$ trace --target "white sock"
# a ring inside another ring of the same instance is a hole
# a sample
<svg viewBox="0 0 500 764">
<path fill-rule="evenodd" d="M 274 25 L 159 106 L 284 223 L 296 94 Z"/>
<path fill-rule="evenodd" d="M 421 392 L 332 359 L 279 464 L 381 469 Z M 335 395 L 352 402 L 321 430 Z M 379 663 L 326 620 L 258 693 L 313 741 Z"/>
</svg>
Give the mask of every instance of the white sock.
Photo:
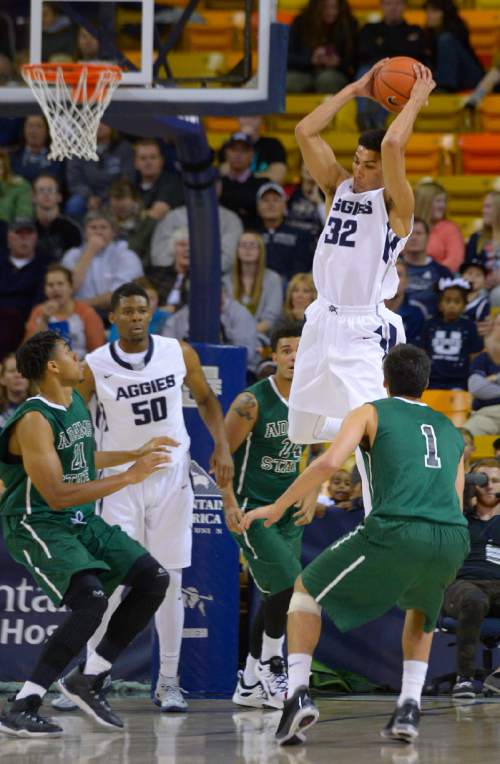
<svg viewBox="0 0 500 764">
<path fill-rule="evenodd" d="M 261 661 L 268 661 L 275 656 L 282 656 L 283 654 L 284 635 L 277 638 L 270 638 L 264 631 L 263 636 L 261 654 Z"/>
<path fill-rule="evenodd" d="M 397 706 L 401 706 L 406 700 L 415 700 L 420 708 L 422 692 L 428 668 L 428 663 L 414 660 L 407 660 L 403 662 L 403 673 L 401 693 L 397 702 Z"/>
<path fill-rule="evenodd" d="M 95 650 L 93 653 L 88 656 L 85 665 L 83 672 L 86 675 L 97 675 L 110 670 L 112 665 L 109 661 L 100 656 Z"/>
<path fill-rule="evenodd" d="M 43 698 L 47 691 L 45 688 L 35 683 L 28 681 L 26 681 L 23 685 L 20 690 L 17 694 L 15 699 L 18 700 L 25 698 L 31 695 L 37 695 Z"/>
<path fill-rule="evenodd" d="M 254 686 L 259 681 L 255 673 L 255 668 L 259 660 L 255 658 L 250 654 L 248 654 L 247 657 L 243 675 L 243 680 L 244 684 L 248 687 Z"/>
<path fill-rule="evenodd" d="M 179 664 L 184 618 L 184 605 L 182 595 L 182 569 L 169 570 L 170 581 L 165 598 L 155 613 L 155 624 L 158 635 L 160 658 L 160 674 L 164 677 L 176 680 L 179 670 Z"/>
<path fill-rule="evenodd" d="M 304 653 L 293 653 L 288 655 L 288 698 L 291 698 L 297 688 L 301 686 L 309 687 L 309 679 L 312 660 L 312 656 Z"/>
<path fill-rule="evenodd" d="M 333 441 L 340 429 L 343 421 L 343 419 L 330 417 L 325 417 L 323 421 L 314 428 L 314 435 L 319 441 L 328 442 Z"/>
</svg>

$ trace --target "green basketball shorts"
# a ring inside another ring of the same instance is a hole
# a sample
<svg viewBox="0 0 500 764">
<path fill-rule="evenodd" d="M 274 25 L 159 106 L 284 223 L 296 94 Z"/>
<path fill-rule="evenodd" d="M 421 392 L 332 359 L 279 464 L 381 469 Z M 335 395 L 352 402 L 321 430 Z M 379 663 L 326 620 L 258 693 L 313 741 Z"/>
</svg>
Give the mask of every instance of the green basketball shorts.
<svg viewBox="0 0 500 764">
<path fill-rule="evenodd" d="M 295 525 L 292 517 L 297 508 L 291 507 L 285 514 L 279 522 L 268 528 L 264 528 L 264 520 L 256 520 L 244 534 L 231 534 L 242 550 L 253 578 L 257 587 L 263 595 L 273 595 L 292 587 L 302 569 L 300 558 L 303 527 Z"/>
<path fill-rule="evenodd" d="M 95 570 L 101 582 L 108 597 L 125 577 L 136 560 L 148 552 L 139 543 L 132 539 L 118 526 L 110 526 L 97 515 L 91 515 L 82 523 L 72 524 L 70 514 L 59 515 L 54 510 L 51 515 L 47 513 L 19 516 L 8 516 L 3 518 L 3 534 L 6 545 L 13 559 L 26 567 L 38 585 L 56 606 L 60 606 L 74 574 L 83 570 Z"/>
<path fill-rule="evenodd" d="M 369 516 L 365 523 L 327 548 L 303 570 L 302 580 L 305 587 L 341 631 L 348 631 L 380 616 L 397 604 L 402 610 L 413 609 L 423 612 L 426 618 L 424 630 L 430 632 L 434 629 L 442 604 L 444 590 L 454 579 L 469 551 L 469 535 L 467 527 L 440 524 L 414 520 L 393 520 Z"/>
</svg>

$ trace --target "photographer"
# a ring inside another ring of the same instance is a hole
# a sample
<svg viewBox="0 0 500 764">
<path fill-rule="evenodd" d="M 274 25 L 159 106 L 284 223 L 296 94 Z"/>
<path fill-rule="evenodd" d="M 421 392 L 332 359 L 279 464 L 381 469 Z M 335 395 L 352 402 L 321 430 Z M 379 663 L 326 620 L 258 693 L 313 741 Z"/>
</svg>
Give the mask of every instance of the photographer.
<svg viewBox="0 0 500 764">
<path fill-rule="evenodd" d="M 474 674 L 475 670 L 474 660 L 482 623 L 486 616 L 500 617 L 500 462 L 496 459 L 485 459 L 475 464 L 471 472 L 466 475 L 466 486 L 464 500 L 464 511 L 467 517 L 470 536 L 471 550 L 455 580 L 445 592 L 443 612 L 457 620 L 457 677 L 452 692 L 453 697 L 458 699 L 475 698 Z M 485 687 L 496 693 L 500 693 L 500 670 L 489 675 L 484 682 Z"/>
</svg>

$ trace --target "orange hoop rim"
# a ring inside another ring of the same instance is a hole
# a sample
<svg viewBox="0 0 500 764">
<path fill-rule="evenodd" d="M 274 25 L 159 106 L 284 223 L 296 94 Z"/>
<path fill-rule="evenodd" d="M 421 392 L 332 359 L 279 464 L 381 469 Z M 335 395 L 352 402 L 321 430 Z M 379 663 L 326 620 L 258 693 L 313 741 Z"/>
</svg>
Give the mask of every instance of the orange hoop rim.
<svg viewBox="0 0 500 764">
<path fill-rule="evenodd" d="M 122 76 L 122 70 L 119 66 L 109 63 L 89 63 L 85 62 L 73 63 L 48 63 L 26 64 L 21 67 L 22 73 L 29 76 L 34 74 L 38 70 L 43 70 L 46 82 L 52 84 L 56 82 L 58 70 L 62 71 L 65 82 L 69 85 L 76 86 L 80 79 L 83 70 L 87 69 L 87 83 L 96 85 L 103 72 L 108 72 L 115 75 L 120 80 Z"/>
</svg>

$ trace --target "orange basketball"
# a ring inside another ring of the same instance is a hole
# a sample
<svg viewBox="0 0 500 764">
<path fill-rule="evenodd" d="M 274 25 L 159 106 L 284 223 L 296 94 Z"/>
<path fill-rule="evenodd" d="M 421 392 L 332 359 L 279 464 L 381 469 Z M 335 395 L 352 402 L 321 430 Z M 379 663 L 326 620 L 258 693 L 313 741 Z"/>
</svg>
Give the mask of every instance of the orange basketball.
<svg viewBox="0 0 500 764">
<path fill-rule="evenodd" d="M 413 65 L 418 63 L 415 59 L 410 57 L 401 56 L 391 58 L 379 69 L 374 79 L 373 93 L 375 97 L 380 104 L 389 111 L 396 113 L 400 112 L 409 99 L 416 77 L 413 69 Z"/>
</svg>

